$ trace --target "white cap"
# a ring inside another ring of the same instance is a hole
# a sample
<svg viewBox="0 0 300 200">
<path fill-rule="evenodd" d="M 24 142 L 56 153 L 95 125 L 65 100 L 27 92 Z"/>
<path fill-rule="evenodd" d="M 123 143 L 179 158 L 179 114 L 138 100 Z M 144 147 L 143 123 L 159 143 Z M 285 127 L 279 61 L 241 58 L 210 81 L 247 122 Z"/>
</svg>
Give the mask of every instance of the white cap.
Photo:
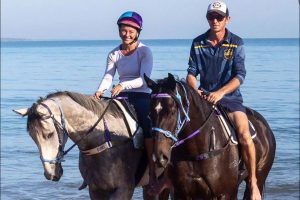
<svg viewBox="0 0 300 200">
<path fill-rule="evenodd" d="M 207 13 L 207 14 L 212 12 L 216 12 L 221 15 L 224 16 L 229 15 L 228 9 L 225 3 L 221 1 L 216 1 L 212 3 L 208 6 Z"/>
</svg>

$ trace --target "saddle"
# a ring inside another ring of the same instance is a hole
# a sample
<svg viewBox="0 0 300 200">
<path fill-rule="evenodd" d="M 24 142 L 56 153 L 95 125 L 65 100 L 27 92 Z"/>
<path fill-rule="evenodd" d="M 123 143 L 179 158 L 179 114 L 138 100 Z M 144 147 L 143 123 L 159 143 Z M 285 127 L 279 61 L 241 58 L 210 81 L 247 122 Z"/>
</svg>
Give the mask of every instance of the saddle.
<svg viewBox="0 0 300 200">
<path fill-rule="evenodd" d="M 135 110 L 134 109 L 126 100 L 118 100 L 114 99 L 113 101 L 115 104 L 122 112 L 125 120 L 124 120 L 129 134 L 133 141 L 134 147 L 137 149 L 141 149 L 143 146 L 143 135 L 142 128 L 139 126 Z"/>
<path fill-rule="evenodd" d="M 237 134 L 236 129 L 232 122 L 229 118 L 227 112 L 223 106 L 219 105 L 214 107 L 216 115 L 222 126 L 223 131 L 227 139 L 231 138 L 230 139 L 232 143 L 237 145 L 238 143 L 238 138 Z M 252 139 L 254 139 L 256 136 L 256 131 L 251 121 L 249 120 L 248 119 L 249 127 Z M 251 111 L 251 109 L 246 107 L 246 109 Z"/>
</svg>

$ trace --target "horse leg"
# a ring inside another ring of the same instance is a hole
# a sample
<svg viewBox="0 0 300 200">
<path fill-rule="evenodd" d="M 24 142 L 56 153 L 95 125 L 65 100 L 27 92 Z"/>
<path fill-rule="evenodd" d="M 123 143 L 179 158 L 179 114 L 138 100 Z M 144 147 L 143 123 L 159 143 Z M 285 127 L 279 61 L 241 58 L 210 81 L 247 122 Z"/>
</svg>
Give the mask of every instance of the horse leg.
<svg viewBox="0 0 300 200">
<path fill-rule="evenodd" d="M 258 172 L 258 175 L 257 184 L 261 194 L 261 195 L 263 199 L 263 193 L 266 179 L 270 169 L 259 170 Z"/>
<path fill-rule="evenodd" d="M 251 195 L 250 197 L 249 183 L 248 178 L 245 179 L 246 184 L 244 193 L 243 198 L 243 200 L 250 200 Z"/>
<path fill-rule="evenodd" d="M 158 195 L 152 196 L 154 195 L 150 195 L 151 191 L 150 188 L 149 188 L 146 186 L 144 186 L 143 189 L 143 199 L 146 200 L 159 200 Z"/>
<path fill-rule="evenodd" d="M 238 193 L 238 188 L 237 186 L 237 190 L 231 195 L 229 199 L 232 200 L 237 200 L 238 198 L 237 199 Z"/>
<path fill-rule="evenodd" d="M 271 165 L 266 165 L 262 167 L 258 166 L 259 169 L 257 171 L 257 185 L 259 189 L 260 193 L 263 199 L 263 192 L 265 184 L 266 179 L 269 172 L 271 168 Z M 249 179 L 247 178 L 245 179 L 246 185 L 246 186 L 243 199 L 247 200 L 251 198 L 251 196 L 249 188 Z"/>
<path fill-rule="evenodd" d="M 221 195 L 217 197 L 212 198 L 212 199 L 221 200 L 235 200 L 231 198 L 230 195 L 226 195 L 224 194 L 222 195 Z"/>
<path fill-rule="evenodd" d="M 119 199 L 126 200 L 131 200 L 134 191 L 134 187 L 121 187 L 123 188 L 118 188 L 112 191 L 95 190 L 91 190 L 90 188 L 89 192 L 91 200 L 121 200 Z"/>
<path fill-rule="evenodd" d="M 89 187 L 89 191 L 90 199 L 93 200 L 100 200 L 98 199 L 105 200 L 109 200 L 109 194 L 107 192 L 100 190 L 93 190 L 90 188 Z"/>
<path fill-rule="evenodd" d="M 115 191 L 110 194 L 109 200 L 121 200 L 119 199 L 126 200 L 131 200 L 131 199 L 133 195 L 134 190 L 134 186 L 132 187 L 124 187 L 116 189 Z"/>
<path fill-rule="evenodd" d="M 176 200 L 191 200 L 195 199 L 196 200 L 196 198 L 193 198 L 187 194 L 180 193 L 174 189 L 174 194 L 173 199 Z"/>
<path fill-rule="evenodd" d="M 169 189 L 164 189 L 159 195 L 159 200 L 168 200 L 169 198 L 169 197 L 171 190 Z"/>
</svg>

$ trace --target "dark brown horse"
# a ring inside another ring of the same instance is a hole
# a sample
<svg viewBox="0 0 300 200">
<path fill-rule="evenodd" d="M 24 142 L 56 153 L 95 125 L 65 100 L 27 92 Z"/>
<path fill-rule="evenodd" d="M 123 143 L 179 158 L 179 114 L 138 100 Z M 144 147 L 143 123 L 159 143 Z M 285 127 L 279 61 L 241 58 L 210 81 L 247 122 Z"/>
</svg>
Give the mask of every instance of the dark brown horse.
<svg viewBox="0 0 300 200">
<path fill-rule="evenodd" d="M 155 151 L 156 163 L 161 166 L 168 167 L 168 173 L 174 187 L 174 195 L 175 199 L 237 199 L 238 189 L 240 183 L 244 180 L 246 183 L 246 189 L 244 193 L 244 199 L 250 199 L 250 194 L 248 188 L 248 182 L 247 173 L 240 158 L 239 150 L 239 146 L 231 142 L 224 132 L 221 123 L 218 119 L 218 113 L 216 113 L 216 107 L 200 97 L 197 92 L 184 82 L 176 80 L 173 75 L 169 74 L 168 78 L 162 79 L 156 82 L 146 77 L 146 81 L 148 85 L 152 90 L 151 117 L 153 121 L 153 130 L 155 134 Z M 264 118 L 257 112 L 251 109 L 247 109 L 247 116 L 254 126 L 257 133 L 254 142 L 256 150 L 257 164 L 257 176 L 258 186 L 262 194 L 265 182 L 274 160 L 276 144 L 274 136 L 269 126 Z"/>
</svg>

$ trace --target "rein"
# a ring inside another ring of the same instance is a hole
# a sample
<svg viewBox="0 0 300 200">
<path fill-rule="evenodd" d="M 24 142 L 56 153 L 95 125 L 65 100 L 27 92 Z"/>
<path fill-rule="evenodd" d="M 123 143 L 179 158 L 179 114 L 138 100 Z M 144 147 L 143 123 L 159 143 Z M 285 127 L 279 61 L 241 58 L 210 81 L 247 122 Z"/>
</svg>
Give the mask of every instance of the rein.
<svg viewBox="0 0 300 200">
<path fill-rule="evenodd" d="M 209 115 L 200 127 L 200 128 L 191 134 L 187 137 L 179 141 L 175 142 L 175 143 L 171 148 L 171 149 L 176 147 L 182 144 L 187 140 L 191 139 L 192 138 L 198 134 L 200 133 L 200 132 L 206 125 L 214 112 L 214 110 L 212 110 Z"/>
<path fill-rule="evenodd" d="M 77 145 L 91 133 L 102 119 L 103 118 L 105 124 L 105 121 L 103 117 L 104 117 L 104 115 L 107 111 L 112 101 L 113 100 L 109 100 L 109 102 L 107 106 L 105 108 L 103 112 L 99 117 L 98 119 L 94 124 L 86 133 L 82 138 L 79 139 L 81 140 L 76 141 L 69 149 L 64 152 L 64 156 L 65 155 L 72 149 Z"/>
</svg>

